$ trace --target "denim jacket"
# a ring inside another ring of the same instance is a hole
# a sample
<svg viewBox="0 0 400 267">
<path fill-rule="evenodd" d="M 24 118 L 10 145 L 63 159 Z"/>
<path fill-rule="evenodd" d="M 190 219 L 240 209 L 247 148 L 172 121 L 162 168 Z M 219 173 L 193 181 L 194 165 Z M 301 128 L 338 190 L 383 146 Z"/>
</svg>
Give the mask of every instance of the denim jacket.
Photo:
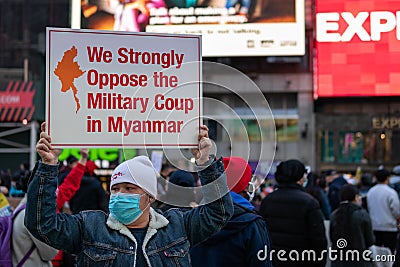
<svg viewBox="0 0 400 267">
<path fill-rule="evenodd" d="M 217 160 L 204 170 L 199 171 L 204 198 L 207 203 L 207 198 L 214 197 L 218 194 L 218 199 L 213 201 L 208 204 L 200 206 L 188 212 L 183 213 L 176 209 L 171 209 L 163 213 L 150 209 L 151 218 L 142 248 L 137 248 L 135 239 L 128 228 L 109 215 L 101 211 L 85 211 L 75 215 L 70 215 L 63 213 L 56 213 L 56 182 L 58 167 L 40 163 L 33 180 L 28 189 L 28 201 L 26 209 L 25 224 L 29 231 L 38 239 L 58 249 L 62 249 L 77 256 L 78 266 L 136 266 L 136 250 L 141 249 L 149 266 L 190 266 L 189 247 L 199 243 L 220 230 L 233 214 L 233 207 L 231 198 L 228 192 L 222 160 Z"/>
</svg>

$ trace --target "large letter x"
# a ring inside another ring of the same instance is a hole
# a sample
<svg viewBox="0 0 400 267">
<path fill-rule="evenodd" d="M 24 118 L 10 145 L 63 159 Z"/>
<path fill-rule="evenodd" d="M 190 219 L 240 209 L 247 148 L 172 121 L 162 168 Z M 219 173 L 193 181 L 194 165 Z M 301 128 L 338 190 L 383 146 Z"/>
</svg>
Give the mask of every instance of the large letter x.
<svg viewBox="0 0 400 267">
<path fill-rule="evenodd" d="M 341 38 L 342 43 L 343 42 L 347 42 L 351 40 L 356 33 L 362 41 L 369 41 L 371 40 L 370 36 L 366 30 L 362 26 L 366 19 L 368 18 L 369 14 L 368 12 L 360 12 L 355 18 L 352 13 L 348 12 L 344 12 L 340 14 L 349 26 L 343 34 Z"/>
</svg>

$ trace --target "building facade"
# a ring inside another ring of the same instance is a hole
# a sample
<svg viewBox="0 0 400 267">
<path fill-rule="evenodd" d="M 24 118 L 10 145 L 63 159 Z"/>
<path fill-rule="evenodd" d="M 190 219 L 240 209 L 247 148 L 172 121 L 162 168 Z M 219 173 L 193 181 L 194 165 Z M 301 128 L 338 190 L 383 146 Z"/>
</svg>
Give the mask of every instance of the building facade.
<svg viewBox="0 0 400 267">
<path fill-rule="evenodd" d="M 376 171 L 380 165 L 389 169 L 400 162 L 398 150 L 399 136 L 397 123 L 399 111 L 400 81 L 400 65 L 394 59 L 400 55 L 400 42 L 396 33 L 396 17 L 398 6 L 394 1 L 379 1 L 375 0 L 346 2 L 329 0 L 316 2 L 315 41 L 314 87 L 317 142 L 317 167 L 321 169 L 329 169 L 334 168 L 344 172 L 355 172 L 358 167 L 367 171 Z M 351 30 L 357 17 L 357 30 Z"/>
<path fill-rule="evenodd" d="M 277 162 L 291 158 L 299 159 L 314 169 L 317 165 L 316 133 L 315 126 L 312 65 L 313 59 L 313 15 L 312 1 L 288 0 L 290 1 L 270 1 L 270 6 L 263 6 L 258 2 L 249 9 L 255 13 L 247 19 L 252 22 L 261 22 L 277 20 L 272 14 L 279 15 L 281 24 L 285 26 L 294 23 L 300 26 L 299 30 L 292 32 L 304 37 L 299 46 L 304 52 L 286 53 L 279 50 L 277 54 L 273 53 L 262 55 L 250 51 L 256 42 L 252 40 L 247 41 L 247 50 L 233 55 L 215 55 L 204 57 L 204 60 L 229 66 L 243 73 L 260 91 L 254 92 L 248 89 L 249 81 L 241 79 L 234 73 L 225 73 L 204 68 L 204 76 L 209 83 L 223 83 L 234 90 L 225 90 L 215 86 L 203 85 L 204 97 L 217 100 L 232 108 L 237 115 L 233 116 L 219 112 L 217 108 L 206 101 L 204 108 L 205 122 L 210 125 L 210 132 L 217 142 L 220 155 L 234 155 L 248 157 L 250 162 L 267 161 Z M 0 2 L 0 68 L 17 69 L 27 74 L 28 79 L 34 81 L 36 85 L 35 105 L 36 109 L 32 119 L 40 122 L 44 120 L 45 71 L 45 27 L 70 27 L 71 15 L 71 2 L 66 0 L 59 1 L 27 0 L 6 0 Z M 82 1 L 82 27 L 99 29 L 110 26 L 115 20 L 106 1 Z M 260 131 L 271 132 L 269 112 L 273 115 L 273 121 L 276 132 L 276 143 L 265 147 L 261 147 Z M 257 113 L 264 114 L 256 122 L 253 115 L 246 113 L 249 106 Z M 273 45 L 274 41 L 262 36 L 261 44 L 266 47 Z M 300 15 L 301 21 L 296 21 L 294 5 L 305 13 Z M 281 48 L 285 46 L 297 45 L 295 41 L 280 41 Z M 261 149 L 267 150 L 266 158 L 260 157 L 262 153 Z M 263 97 L 268 103 L 269 108 L 262 102 Z M 243 141 L 249 142 L 249 152 Z M 238 133 L 227 137 L 227 132 Z M 278 5 L 283 5 L 283 9 L 276 9 Z M 243 96 L 248 100 L 246 105 L 243 101 Z M 240 132 L 244 124 L 245 133 Z M 232 42 L 224 45 L 233 46 Z M 289 37 L 292 35 L 287 31 Z"/>
</svg>

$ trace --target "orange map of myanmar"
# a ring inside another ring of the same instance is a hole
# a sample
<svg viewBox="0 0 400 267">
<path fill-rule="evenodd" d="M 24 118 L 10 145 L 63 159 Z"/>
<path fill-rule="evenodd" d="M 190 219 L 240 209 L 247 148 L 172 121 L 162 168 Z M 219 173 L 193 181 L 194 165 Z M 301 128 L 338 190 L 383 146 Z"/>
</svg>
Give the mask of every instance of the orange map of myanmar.
<svg viewBox="0 0 400 267">
<path fill-rule="evenodd" d="M 70 89 L 72 89 L 75 102 L 76 102 L 76 114 L 80 108 L 79 100 L 77 96 L 78 90 L 74 84 L 74 80 L 82 75 L 86 72 L 81 70 L 79 65 L 74 59 L 77 55 L 78 52 L 76 47 L 72 45 L 72 48 L 64 52 L 63 58 L 59 61 L 55 70 L 54 69 L 54 74 L 58 77 L 62 85 L 61 92 L 66 92 Z"/>
</svg>

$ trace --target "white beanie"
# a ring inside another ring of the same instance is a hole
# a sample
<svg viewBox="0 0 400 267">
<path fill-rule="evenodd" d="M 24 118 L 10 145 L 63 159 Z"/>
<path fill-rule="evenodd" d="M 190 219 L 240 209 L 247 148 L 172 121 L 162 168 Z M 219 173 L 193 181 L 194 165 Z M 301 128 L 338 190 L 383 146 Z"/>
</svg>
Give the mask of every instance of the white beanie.
<svg viewBox="0 0 400 267">
<path fill-rule="evenodd" d="M 155 198 L 157 194 L 157 182 L 156 171 L 153 166 L 149 158 L 145 156 L 138 156 L 133 158 L 122 163 L 115 168 L 111 177 L 110 188 L 115 184 L 124 183 L 130 183 L 138 186 Z"/>
</svg>

